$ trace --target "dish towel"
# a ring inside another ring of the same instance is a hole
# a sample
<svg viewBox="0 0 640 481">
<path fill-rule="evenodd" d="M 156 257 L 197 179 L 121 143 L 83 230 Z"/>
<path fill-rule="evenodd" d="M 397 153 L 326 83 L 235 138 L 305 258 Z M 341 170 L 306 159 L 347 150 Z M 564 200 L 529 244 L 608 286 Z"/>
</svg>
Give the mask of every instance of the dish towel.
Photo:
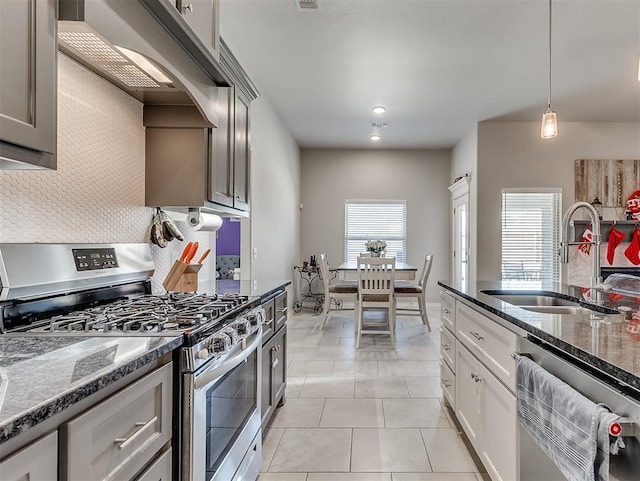
<svg viewBox="0 0 640 481">
<path fill-rule="evenodd" d="M 518 420 L 530 434 L 536 443 L 553 462 L 569 481 L 609 481 L 609 454 L 623 447 L 621 438 L 615 438 L 612 445 L 609 433 L 609 425 L 620 417 L 611 412 L 605 405 L 594 403 L 526 357 L 522 356 L 518 360 L 516 370 L 516 396 Z"/>
</svg>

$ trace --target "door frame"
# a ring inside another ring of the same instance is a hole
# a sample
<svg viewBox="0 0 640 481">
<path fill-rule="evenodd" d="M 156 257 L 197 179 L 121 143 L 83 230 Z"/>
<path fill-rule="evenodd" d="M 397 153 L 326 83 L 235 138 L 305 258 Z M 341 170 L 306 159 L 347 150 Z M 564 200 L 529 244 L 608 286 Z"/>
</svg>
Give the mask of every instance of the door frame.
<svg viewBox="0 0 640 481">
<path fill-rule="evenodd" d="M 465 250 L 466 266 L 466 275 L 465 279 L 469 281 L 469 265 L 470 251 L 469 247 L 470 239 L 470 208 L 469 204 L 470 200 L 470 185 L 471 177 L 467 175 L 458 180 L 448 188 L 451 194 L 451 246 L 452 250 L 451 254 L 451 270 L 450 272 L 452 280 L 458 285 L 461 279 L 456 275 L 458 271 L 456 267 L 457 259 L 461 257 L 456 251 L 458 246 L 456 216 L 455 210 L 459 205 L 466 204 L 466 208 L 467 214 L 465 218 L 466 244 L 463 248 Z"/>
</svg>

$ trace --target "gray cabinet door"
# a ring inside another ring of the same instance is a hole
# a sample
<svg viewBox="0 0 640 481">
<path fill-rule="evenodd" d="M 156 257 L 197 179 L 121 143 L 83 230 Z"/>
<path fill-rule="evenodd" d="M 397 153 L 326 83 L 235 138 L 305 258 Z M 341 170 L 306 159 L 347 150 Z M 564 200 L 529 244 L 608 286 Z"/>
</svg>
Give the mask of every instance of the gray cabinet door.
<svg viewBox="0 0 640 481">
<path fill-rule="evenodd" d="M 272 364 L 274 360 L 275 346 L 276 337 L 273 337 L 262 346 L 262 363 L 261 386 L 261 425 L 264 428 L 270 419 L 275 408 L 273 393 L 273 373 Z"/>
<path fill-rule="evenodd" d="M 222 205 L 233 207 L 233 169 L 232 165 L 233 159 L 233 135 L 234 89 L 221 87 L 218 90 L 218 97 L 216 107 L 218 113 L 219 121 L 214 131 L 214 139 L 212 153 L 212 157 L 210 161 L 209 200 Z"/>
<path fill-rule="evenodd" d="M 0 462 L 0 478 L 3 481 L 49 481 L 54 478 L 57 471 L 58 451 L 58 444 L 57 431 L 43 437 Z"/>
<path fill-rule="evenodd" d="M 189 26 L 200 40 L 214 55 L 216 59 L 219 57 L 219 0 L 176 0 L 176 6 Z"/>
<path fill-rule="evenodd" d="M 32 163 L 55 169 L 56 135 L 57 62 L 56 23 L 56 0 L 1 0 L 0 5 L 0 140 L 2 144 L 2 154 L 7 156 L 7 149 L 27 149 L 48 154 L 44 159 L 36 160 L 37 155 L 32 152 L 34 159 Z"/>
<path fill-rule="evenodd" d="M 286 343 L 287 331 L 286 326 L 277 332 L 274 338 L 275 347 L 274 355 L 277 360 L 277 362 L 272 363 L 273 375 L 273 385 L 272 385 L 274 405 L 279 405 L 284 404 L 284 397 L 286 385 L 286 366 L 287 362 L 286 355 Z"/>
<path fill-rule="evenodd" d="M 233 187 L 234 207 L 240 210 L 249 211 L 249 173 L 250 151 L 249 122 L 249 116 L 250 102 L 243 97 L 236 88 L 235 96 L 234 137 Z"/>
</svg>

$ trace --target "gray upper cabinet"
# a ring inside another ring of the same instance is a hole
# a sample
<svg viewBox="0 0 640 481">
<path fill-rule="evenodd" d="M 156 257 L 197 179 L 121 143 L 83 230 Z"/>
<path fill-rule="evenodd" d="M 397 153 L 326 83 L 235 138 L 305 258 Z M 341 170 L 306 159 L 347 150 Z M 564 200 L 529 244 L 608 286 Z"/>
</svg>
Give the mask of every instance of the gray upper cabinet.
<svg viewBox="0 0 640 481">
<path fill-rule="evenodd" d="M 249 169 L 250 153 L 249 120 L 250 104 L 236 87 L 219 88 L 218 109 L 220 120 L 215 132 L 209 197 L 211 201 L 242 211 L 249 211 Z"/>
<path fill-rule="evenodd" d="M 175 0 L 176 7 L 195 34 L 203 43 L 204 45 L 212 51 L 215 58 L 219 59 L 219 0 Z"/>
<path fill-rule="evenodd" d="M 248 128 L 245 121 L 239 124 L 245 131 L 239 137 L 243 140 L 236 149 L 235 93 L 232 88 L 219 88 L 219 107 L 226 110 L 220 112 L 218 125 L 214 127 L 207 124 L 194 106 L 159 106 L 147 105 L 144 109 L 144 122 L 146 129 L 146 166 L 145 187 L 146 205 L 173 208 L 201 207 L 227 215 L 248 216 Z M 248 116 L 248 104 L 243 103 L 239 111 Z M 236 167 L 236 153 L 244 164 Z"/>
<path fill-rule="evenodd" d="M 0 5 L 0 169 L 56 168 L 56 119 L 57 80 L 56 7 L 56 0 L 1 0 Z"/>
</svg>

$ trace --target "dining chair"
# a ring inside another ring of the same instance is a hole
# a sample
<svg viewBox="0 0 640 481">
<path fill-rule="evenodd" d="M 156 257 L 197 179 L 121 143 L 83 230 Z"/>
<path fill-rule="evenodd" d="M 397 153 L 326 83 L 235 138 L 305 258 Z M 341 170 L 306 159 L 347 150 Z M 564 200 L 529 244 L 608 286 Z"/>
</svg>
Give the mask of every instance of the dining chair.
<svg viewBox="0 0 640 481">
<path fill-rule="evenodd" d="M 322 321 L 319 327 L 321 331 L 324 327 L 331 311 L 342 310 L 342 300 L 351 300 L 355 305 L 358 291 L 356 282 L 342 282 L 338 284 L 331 284 L 331 274 L 329 268 L 328 260 L 326 254 L 320 254 L 320 271 L 324 286 L 323 317 Z M 333 309 L 331 308 L 332 300 L 336 307 Z"/>
<path fill-rule="evenodd" d="M 422 270 L 417 283 L 395 282 L 395 294 L 396 298 L 417 298 L 418 305 L 418 309 L 406 308 L 400 308 L 395 312 L 398 314 L 413 316 L 420 316 L 422 320 L 423 324 L 427 326 L 430 332 L 431 328 L 426 309 L 426 290 L 427 282 L 430 272 L 433 260 L 433 254 L 426 254 Z"/>
<path fill-rule="evenodd" d="M 394 284 L 396 259 L 392 257 L 358 257 L 357 264 L 358 280 L 358 292 L 356 308 L 356 348 L 359 348 L 362 334 L 389 334 L 392 348 L 395 348 L 395 305 Z M 387 311 L 387 329 L 364 328 L 364 311 L 374 309 Z"/>
</svg>

